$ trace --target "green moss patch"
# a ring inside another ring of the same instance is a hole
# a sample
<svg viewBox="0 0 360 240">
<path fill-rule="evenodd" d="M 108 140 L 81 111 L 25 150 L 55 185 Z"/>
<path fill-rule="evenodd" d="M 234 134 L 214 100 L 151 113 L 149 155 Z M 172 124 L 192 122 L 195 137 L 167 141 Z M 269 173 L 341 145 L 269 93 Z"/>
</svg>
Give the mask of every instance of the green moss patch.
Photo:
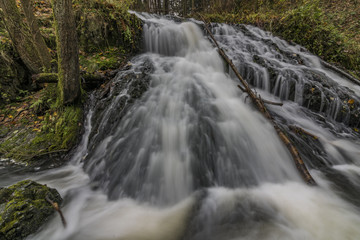
<svg viewBox="0 0 360 240">
<path fill-rule="evenodd" d="M 37 156 L 56 151 L 67 151 L 75 145 L 77 141 L 81 127 L 83 112 L 81 104 L 73 106 L 58 107 L 56 103 L 56 84 L 49 84 L 49 86 L 30 98 L 25 102 L 20 103 L 0 112 L 0 116 L 4 118 L 3 123 L 0 128 L 0 155 L 7 158 L 11 158 L 19 161 L 31 163 Z"/>
<path fill-rule="evenodd" d="M 93 73 L 101 71 L 117 69 L 119 68 L 122 62 L 124 62 L 126 53 L 122 48 L 112 47 L 110 47 L 102 51 L 90 54 L 87 54 L 83 52 L 80 53 L 80 69 L 83 71 L 90 72 L 88 73 Z"/>
<path fill-rule="evenodd" d="M 61 204 L 62 200 L 61 196 L 56 190 L 30 180 L 25 180 L 6 188 L 0 189 L 0 235 L 1 239 L 9 239 L 18 240 L 23 239 L 30 234 L 36 232 L 39 227 L 46 222 L 46 221 L 54 212 L 53 206 L 44 199 L 47 197 L 54 202 Z"/>
</svg>

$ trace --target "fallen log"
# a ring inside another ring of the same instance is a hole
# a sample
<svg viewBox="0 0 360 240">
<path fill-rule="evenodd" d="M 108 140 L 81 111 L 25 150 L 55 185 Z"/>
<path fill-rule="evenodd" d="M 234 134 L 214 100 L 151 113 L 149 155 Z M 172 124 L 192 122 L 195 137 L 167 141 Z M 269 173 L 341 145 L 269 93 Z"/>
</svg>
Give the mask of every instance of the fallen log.
<svg viewBox="0 0 360 240">
<path fill-rule="evenodd" d="M 57 83 L 58 81 L 58 74 L 56 73 L 42 73 L 38 74 L 32 75 L 32 82 L 37 84 L 48 83 Z"/>
<path fill-rule="evenodd" d="M 117 72 L 113 71 L 105 74 L 93 74 L 86 72 L 82 72 L 80 76 L 81 80 L 82 87 L 86 90 L 91 90 L 98 87 L 99 86 L 103 83 L 111 79 L 115 76 L 116 73 Z M 32 76 L 32 81 L 37 85 L 47 83 L 57 83 L 58 81 L 58 74 L 56 73 L 39 73 L 41 74 L 36 74 Z"/>
<path fill-rule="evenodd" d="M 242 84 L 244 89 L 251 99 L 257 108 L 263 115 L 266 118 L 271 122 L 274 128 L 280 139 L 284 144 L 287 148 L 290 153 L 291 154 L 297 168 L 303 179 L 307 184 L 312 185 L 316 185 L 315 181 L 312 177 L 305 165 L 298 151 L 286 135 L 277 124 L 273 119 L 270 113 L 268 112 L 263 100 L 256 95 L 251 89 L 246 81 L 242 77 L 231 60 L 227 56 L 224 51 L 219 45 L 209 29 L 206 22 L 202 16 L 201 17 L 204 23 L 205 28 L 208 33 L 214 44 L 218 49 L 219 53 L 222 57 L 229 65 L 235 74 Z"/>
</svg>

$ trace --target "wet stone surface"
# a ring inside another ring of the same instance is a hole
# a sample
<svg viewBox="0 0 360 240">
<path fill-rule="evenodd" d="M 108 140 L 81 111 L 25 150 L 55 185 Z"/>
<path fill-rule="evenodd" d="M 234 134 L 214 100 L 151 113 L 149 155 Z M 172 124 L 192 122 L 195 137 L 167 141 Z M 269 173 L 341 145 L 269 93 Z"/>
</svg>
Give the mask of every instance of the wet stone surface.
<svg viewBox="0 0 360 240">
<path fill-rule="evenodd" d="M 60 205 L 62 201 L 60 194 L 56 190 L 30 180 L 24 180 L 9 187 L 0 189 L 0 239 L 9 240 L 20 240 L 37 231 L 55 211 L 52 205 L 46 201 L 46 197 L 59 204 Z"/>
</svg>

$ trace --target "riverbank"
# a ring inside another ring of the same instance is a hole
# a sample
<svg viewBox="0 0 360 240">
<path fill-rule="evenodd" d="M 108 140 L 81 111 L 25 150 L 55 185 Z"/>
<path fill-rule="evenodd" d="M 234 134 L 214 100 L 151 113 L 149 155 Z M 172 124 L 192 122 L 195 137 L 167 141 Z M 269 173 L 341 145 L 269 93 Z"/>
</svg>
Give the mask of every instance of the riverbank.
<svg viewBox="0 0 360 240">
<path fill-rule="evenodd" d="M 36 167 L 55 167 L 61 165 L 65 156 L 78 142 L 83 120 L 83 106 L 86 100 L 88 91 L 101 86 L 105 82 L 113 77 L 121 66 L 125 65 L 130 57 L 138 52 L 141 38 L 141 21 L 127 12 L 129 6 L 116 4 L 111 4 L 106 1 L 90 1 L 78 1 L 73 5 L 76 18 L 80 52 L 79 56 L 80 68 L 82 74 L 83 94 L 82 101 L 72 106 L 60 106 L 57 102 L 57 95 L 56 82 L 35 83 L 31 74 L 21 61 L 12 45 L 4 26 L 0 25 L 1 56 L 0 79 L 0 157 L 6 159 L 12 159 L 20 163 Z M 52 9 L 49 1 L 35 0 L 34 5 L 34 12 L 39 23 L 41 32 L 53 58 L 56 59 L 56 50 L 55 35 L 53 26 Z M 90 84 L 84 81 L 88 75 L 93 76 Z M 56 66 L 55 59 L 52 66 Z"/>
<path fill-rule="evenodd" d="M 275 34 L 286 40 L 303 46 L 313 53 L 319 56 L 324 60 L 346 70 L 354 76 L 360 78 L 360 33 L 358 30 L 360 26 L 359 18 L 360 14 L 360 4 L 355 1 L 350 0 L 340 1 L 327 1 L 323 0 L 311 1 L 306 0 L 290 1 L 285 1 L 277 0 L 275 1 L 262 1 L 258 4 L 249 1 L 243 1 L 230 11 L 218 12 L 213 12 L 209 11 L 202 14 L 208 21 L 229 23 L 236 24 L 240 23 L 253 25 L 262 28 Z M 195 14 L 195 17 L 199 15 Z"/>
</svg>

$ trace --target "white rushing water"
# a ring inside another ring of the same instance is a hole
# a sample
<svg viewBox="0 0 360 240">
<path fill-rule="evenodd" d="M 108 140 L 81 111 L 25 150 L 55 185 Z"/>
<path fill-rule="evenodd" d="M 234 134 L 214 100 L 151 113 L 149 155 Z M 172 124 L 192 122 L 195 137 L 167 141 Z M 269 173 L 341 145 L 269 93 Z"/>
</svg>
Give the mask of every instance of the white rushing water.
<svg viewBox="0 0 360 240">
<path fill-rule="evenodd" d="M 350 114 L 342 123 L 335 121 L 339 110 L 334 110 L 335 103 L 327 103 L 323 96 L 324 111 L 313 112 L 302 106 L 306 101 L 303 96 L 305 83 L 312 83 L 320 89 L 322 85 L 307 75 L 308 71 L 314 71 L 332 84 L 331 95 L 338 99 L 336 88 L 352 87 L 354 91 L 348 93 L 356 100 L 360 90 L 340 76 L 323 68 L 316 57 L 269 34 L 250 26 L 233 27 L 225 25 L 212 26 L 215 36 L 245 77 L 251 80 L 262 97 L 277 101 L 284 100 L 283 107 L 269 106 L 278 121 L 284 124 L 300 126 L 318 137 L 324 158 L 323 168 L 315 167 L 311 172 L 317 183 L 318 187 L 309 187 L 303 183 L 290 155 L 278 138 L 272 126 L 251 107 L 250 100 L 237 87 L 238 83 L 198 26 L 192 22 L 179 23 L 152 15 L 138 15 L 145 21 L 144 30 L 145 53 L 134 58 L 126 71 L 119 73 L 107 98 L 110 102 L 104 107 L 92 107 L 87 116 L 83 138 L 69 164 L 61 168 L 30 174 L 29 178 L 56 188 L 64 198 L 63 212 L 69 226 L 63 229 L 59 217 L 54 215 L 39 232 L 28 238 L 34 240 L 87 239 L 156 240 L 184 240 L 287 239 L 321 239 L 325 240 L 360 239 L 360 216 L 358 207 L 343 195 L 342 189 L 337 188 L 328 175 L 334 171 L 355 186 L 350 196 L 360 196 L 360 141 L 345 124 L 351 120 Z M 132 100 L 134 83 L 143 77 L 149 80 L 148 88 L 138 100 Z M 253 60 L 255 55 L 269 63 L 277 72 L 276 80 L 272 82 L 268 66 Z M 286 80 L 291 77 L 295 83 L 294 91 Z M 129 103 L 129 107 L 119 108 L 124 102 Z M 297 57 L 293 62 L 286 53 Z M 321 115 L 325 123 L 320 122 L 316 116 Z M 136 76 L 129 81 L 127 76 Z M 125 85 L 121 90 L 115 87 Z M 0 182 L 5 186 L 9 181 Z"/>
</svg>

